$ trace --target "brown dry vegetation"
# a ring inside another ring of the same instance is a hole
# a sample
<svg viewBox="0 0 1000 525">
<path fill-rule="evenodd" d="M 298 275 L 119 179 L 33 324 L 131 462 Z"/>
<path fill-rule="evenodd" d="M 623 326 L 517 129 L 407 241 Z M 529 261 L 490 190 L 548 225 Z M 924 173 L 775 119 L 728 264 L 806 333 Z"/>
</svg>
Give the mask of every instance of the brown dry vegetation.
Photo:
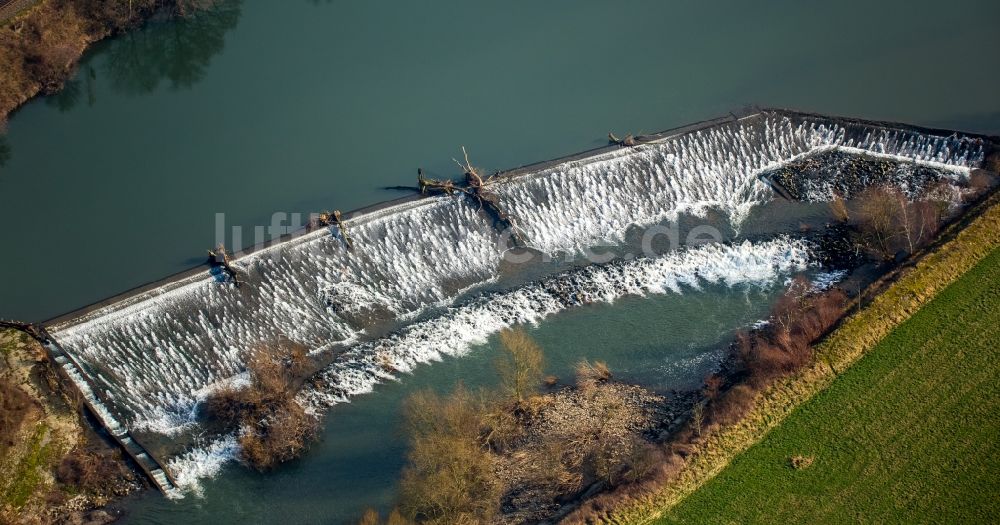
<svg viewBox="0 0 1000 525">
<path fill-rule="evenodd" d="M 848 222 L 850 218 L 849 211 L 845 200 L 839 195 L 835 194 L 829 205 L 832 213 L 835 219 L 841 222 Z"/>
<path fill-rule="evenodd" d="M 407 401 L 407 431 L 410 438 L 410 451 L 401 482 L 402 509 L 406 515 L 423 523 L 480 523 L 490 521 L 498 511 L 501 486 L 494 474 L 496 459 L 483 444 L 482 431 L 484 424 L 482 414 L 488 411 L 484 397 L 479 393 L 471 392 L 459 385 L 451 395 L 442 397 L 430 391 L 418 392 Z"/>
<path fill-rule="evenodd" d="M 373 509 L 367 509 L 362 518 L 358 523 L 361 525 L 379 525 L 384 523 L 386 525 L 413 525 L 414 522 L 404 517 L 398 509 L 394 509 L 389 513 L 383 522 L 379 513 Z"/>
<path fill-rule="evenodd" d="M 502 355 L 495 364 L 502 380 L 502 387 L 508 395 L 518 401 L 522 401 L 525 396 L 537 390 L 538 386 L 542 383 L 543 357 L 541 350 L 524 330 L 504 330 L 500 335 L 502 350 Z"/>
<path fill-rule="evenodd" d="M 317 417 L 307 413 L 295 399 L 298 384 L 311 367 L 304 347 L 286 341 L 272 346 L 260 348 L 250 353 L 248 361 L 249 385 L 245 387 L 224 386 L 205 399 L 204 410 L 208 416 L 225 424 L 238 427 L 242 459 L 251 467 L 264 472 L 301 455 L 318 433 Z"/>
<path fill-rule="evenodd" d="M 613 507 L 655 491 L 679 477 L 692 457 L 708 442 L 743 424 L 764 393 L 803 370 L 821 366 L 836 374 L 835 362 L 814 346 L 840 322 L 850 301 L 845 292 L 836 288 L 818 292 L 802 277 L 794 279 L 785 293 L 774 303 L 768 325 L 738 334 L 722 372 L 707 377 L 700 398 L 689 411 L 687 423 L 664 441 L 662 432 L 652 438 L 633 432 L 605 432 L 605 427 L 629 426 L 621 422 L 638 420 L 622 391 L 606 388 L 612 375 L 605 364 L 582 361 L 577 368 L 576 387 L 540 396 L 533 391 L 541 382 L 541 367 L 525 365 L 542 361 L 526 360 L 510 347 L 500 369 L 505 397 L 458 389 L 449 397 L 425 392 L 414 397 L 407 409 L 413 446 L 403 483 L 402 514 L 419 523 L 511 523 L 552 518 L 562 508 L 580 506 L 562 519 L 571 524 L 605 520 Z M 928 187 L 913 203 L 891 187 L 872 187 L 851 203 L 834 204 L 835 219 L 847 223 L 855 238 L 868 247 L 875 260 L 891 258 L 899 249 L 910 255 L 929 243 L 952 212 L 958 195 L 947 185 Z M 995 183 L 989 175 L 977 186 L 971 179 L 963 197 L 971 201 L 981 196 Z M 528 349 L 534 348 L 525 334 L 507 333 L 501 339 L 505 345 Z M 808 468 L 810 457 L 795 458 L 796 468 Z M 570 425 L 546 425 L 553 419 L 575 421 Z M 575 399 L 571 404 L 558 402 L 569 391 Z M 573 413 L 573 406 L 584 407 L 584 413 Z M 566 412 L 561 419 L 552 417 L 558 411 Z M 367 517 L 377 523 L 375 513 Z M 521 511 L 532 507 L 535 513 Z"/>
<path fill-rule="evenodd" d="M 872 254 L 887 260 L 892 258 L 900 251 L 909 254 L 932 239 L 951 210 L 952 204 L 958 198 L 947 184 L 940 184 L 928 188 L 918 199 L 911 201 L 900 191 L 893 187 L 876 186 L 868 188 L 859 195 L 855 215 L 857 219 L 857 226 L 862 233 L 866 246 Z"/>
<path fill-rule="evenodd" d="M 0 331 L 0 446 L 0 523 L 37 524 L 76 522 L 106 523 L 114 518 L 99 507 L 138 488 L 138 477 L 129 470 L 117 451 L 88 429 L 80 419 L 76 400 L 69 396 L 47 364 L 44 351 L 31 339 L 14 331 Z"/>
<path fill-rule="evenodd" d="M 157 10 L 166 9 L 181 15 L 203 6 L 211 0 L 43 0 L 39 4 L 4 24 L 0 29 L 0 101 L 0 124 L 14 110 L 33 96 L 58 92 L 73 73 L 77 61 L 88 45 L 103 38 L 135 27 Z"/>
<path fill-rule="evenodd" d="M 847 300 L 846 295 L 837 288 L 818 293 L 810 292 L 808 280 L 797 278 L 773 306 L 769 324 L 757 330 L 739 333 L 732 347 L 727 369 L 706 379 L 701 402 L 695 405 L 687 424 L 667 441 L 647 450 L 649 467 L 644 476 L 637 477 L 630 483 L 586 501 L 563 521 L 570 523 L 584 523 L 601 520 L 609 510 L 622 501 L 665 484 L 678 475 L 688 457 L 709 437 L 738 422 L 751 410 L 759 394 L 776 381 L 792 374 L 816 360 L 813 344 L 841 319 Z"/>
<path fill-rule="evenodd" d="M 763 331 L 742 335 L 734 348 L 731 375 L 709 377 L 703 392 L 706 403 L 702 433 L 697 432 L 692 421 L 656 452 L 660 455 L 650 475 L 640 481 L 594 497 L 563 519 L 562 523 L 628 523 L 645 520 L 673 504 L 718 472 L 734 455 L 747 448 L 792 411 L 794 407 L 824 387 L 845 368 L 890 331 L 998 245 L 999 198 L 995 195 L 978 204 L 975 210 L 986 210 L 966 228 L 961 220 L 945 229 L 945 238 L 955 237 L 911 267 L 909 263 L 875 282 L 863 296 L 877 294 L 867 308 L 844 320 L 834 313 L 844 306 L 844 295 L 836 290 L 805 297 L 795 291 L 796 283 L 775 307 L 773 323 Z M 974 188 L 965 196 L 967 201 L 975 201 L 995 185 L 995 175 L 988 175 L 981 189 Z M 804 456 L 795 462 L 806 469 L 810 458 Z M 813 345 L 804 348 L 801 343 L 814 335 Z M 824 336 L 836 324 L 837 329 Z"/>
<path fill-rule="evenodd" d="M 23 420 L 30 414 L 40 409 L 37 402 L 21 389 L 17 387 L 8 380 L 0 380 L 0 451 L 5 451 L 16 444 L 15 440 L 16 434 Z"/>
<path fill-rule="evenodd" d="M 471 391 L 459 385 L 448 396 L 425 390 L 414 394 L 405 402 L 406 431 L 410 439 L 409 461 L 402 475 L 400 509 L 387 523 L 518 523 L 548 518 L 583 493 L 629 482 L 645 477 L 653 466 L 654 455 L 649 440 L 671 415 L 667 412 L 665 400 L 637 386 L 610 383 L 611 374 L 605 363 L 580 362 L 576 388 L 569 387 L 540 396 L 543 357 L 540 347 L 522 330 L 507 330 L 501 334 L 502 353 L 496 364 L 502 385 L 495 391 Z M 379 523 L 379 516 L 373 511 L 367 512 L 361 523 Z"/>
</svg>

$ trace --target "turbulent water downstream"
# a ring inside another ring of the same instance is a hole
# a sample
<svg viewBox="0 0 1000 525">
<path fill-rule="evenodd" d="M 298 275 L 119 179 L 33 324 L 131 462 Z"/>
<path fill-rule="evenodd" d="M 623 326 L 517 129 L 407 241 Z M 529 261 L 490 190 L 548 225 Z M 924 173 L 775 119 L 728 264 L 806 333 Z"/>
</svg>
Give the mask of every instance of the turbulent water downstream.
<svg viewBox="0 0 1000 525">
<path fill-rule="evenodd" d="M 104 422 L 148 435 L 193 437 L 201 432 L 195 421 L 196 405 L 213 387 L 242 375 L 246 349 L 285 337 L 306 346 L 329 362 L 318 383 L 300 395 L 313 409 L 323 410 L 421 363 L 464 352 L 505 326 L 533 321 L 579 304 L 614 301 L 628 294 L 676 293 L 705 284 L 768 284 L 814 264 L 809 244 L 793 237 L 683 247 L 589 266 L 534 263 L 510 264 L 506 238 L 466 199 L 442 197 L 416 200 L 348 220 L 354 248 L 349 252 L 337 231 L 322 229 L 237 259 L 235 265 L 251 284 L 237 287 L 209 271 L 127 298 L 51 328 L 52 335 L 81 368 L 96 391 L 93 403 L 105 407 Z M 594 246 L 622 246 L 637 228 L 649 227 L 687 215 L 719 214 L 736 228 L 754 207 L 773 199 L 772 190 L 757 176 L 803 157 L 829 151 L 880 156 L 928 166 L 961 178 L 984 154 L 979 141 L 959 136 L 933 136 L 907 130 L 786 113 L 764 113 L 716 123 L 696 130 L 662 137 L 638 147 L 613 150 L 505 178 L 495 188 L 501 207 L 511 213 L 532 251 L 550 258 L 578 256 Z M 197 442 L 191 450 L 171 452 L 168 465 L 182 485 L 190 486 L 234 452 L 234 438 L 224 436 Z M 516 279 L 527 272 L 536 277 Z"/>
</svg>

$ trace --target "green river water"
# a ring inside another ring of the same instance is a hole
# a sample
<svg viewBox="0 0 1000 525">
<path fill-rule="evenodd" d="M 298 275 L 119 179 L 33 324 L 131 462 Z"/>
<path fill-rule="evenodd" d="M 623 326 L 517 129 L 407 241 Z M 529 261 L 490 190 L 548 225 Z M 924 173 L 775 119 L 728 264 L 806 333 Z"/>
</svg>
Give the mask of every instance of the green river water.
<svg viewBox="0 0 1000 525">
<path fill-rule="evenodd" d="M 0 168 L 0 219 L 5 227 L 0 263 L 0 317 L 43 320 L 201 262 L 215 239 L 217 213 L 224 213 L 226 226 L 244 225 L 244 245 L 253 242 L 253 226 L 268 226 L 273 213 L 355 208 L 401 195 L 381 187 L 412 183 L 417 165 L 443 177 L 456 174 L 452 159 L 466 145 L 477 164 L 491 170 L 516 166 L 602 145 L 606 132 L 654 131 L 726 114 L 747 105 L 774 106 L 1000 134 L 998 2 L 506 2 L 500 3 L 442 2 L 226 1 L 217 10 L 182 22 L 162 22 L 94 46 L 63 94 L 32 101 L 12 116 L 3 140 L 10 155 Z M 433 364 L 330 411 L 322 440 L 304 458 L 265 476 L 251 473 L 234 464 L 204 486 L 204 495 L 171 502 L 150 491 L 125 503 L 128 523 L 347 523 L 368 506 L 391 507 L 406 445 L 398 430 L 400 400 L 416 388 L 491 384 L 491 344 L 466 357 Z M 708 288 L 696 293 L 630 299 L 567 311 L 530 330 L 546 350 L 550 372 L 564 377 L 580 356 L 607 360 L 617 375 L 666 390 L 696 385 L 733 331 L 764 316 L 776 290 Z"/>
</svg>

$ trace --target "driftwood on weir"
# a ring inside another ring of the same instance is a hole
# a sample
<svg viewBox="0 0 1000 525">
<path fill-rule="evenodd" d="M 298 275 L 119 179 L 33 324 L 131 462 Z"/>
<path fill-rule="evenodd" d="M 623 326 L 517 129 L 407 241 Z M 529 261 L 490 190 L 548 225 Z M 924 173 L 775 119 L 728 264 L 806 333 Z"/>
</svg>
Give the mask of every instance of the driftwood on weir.
<svg viewBox="0 0 1000 525">
<path fill-rule="evenodd" d="M 638 143 L 635 137 L 630 133 L 625 135 L 624 138 L 619 138 L 611 132 L 608 133 L 609 144 L 617 145 L 624 147 L 632 147 L 637 145 Z"/>
<path fill-rule="evenodd" d="M 232 259 L 226 250 L 223 244 L 220 243 L 216 250 L 208 250 L 209 258 L 209 264 L 213 267 L 220 267 L 227 273 L 235 285 L 238 287 L 244 282 L 240 280 L 238 271 L 231 265 Z"/>
<path fill-rule="evenodd" d="M 32 323 L 28 323 L 14 320 L 6 320 L 0 319 L 0 328 L 7 328 L 19 331 L 26 334 L 42 344 L 48 343 L 51 339 L 47 331 L 43 326 Z"/>
<path fill-rule="evenodd" d="M 342 219 L 341 213 L 338 209 L 331 212 L 321 212 L 315 219 L 316 225 L 323 226 L 330 226 L 335 225 L 340 230 L 341 236 L 349 250 L 353 250 L 353 240 L 348 232 L 345 224 Z"/>
<path fill-rule="evenodd" d="M 495 224 L 503 231 L 509 232 L 513 241 L 518 245 L 524 245 L 524 240 L 519 233 L 512 217 L 499 206 L 499 197 L 488 188 L 496 182 L 498 173 L 484 177 L 479 168 L 472 166 L 469 160 L 467 152 L 463 145 L 464 163 L 454 159 L 455 163 L 463 170 L 465 181 L 458 183 L 447 179 L 443 180 L 427 178 L 423 175 L 423 170 L 418 168 L 418 188 L 421 193 L 427 195 L 441 194 L 448 195 L 464 194 L 478 205 L 478 209 L 486 213 L 493 218 Z"/>
</svg>

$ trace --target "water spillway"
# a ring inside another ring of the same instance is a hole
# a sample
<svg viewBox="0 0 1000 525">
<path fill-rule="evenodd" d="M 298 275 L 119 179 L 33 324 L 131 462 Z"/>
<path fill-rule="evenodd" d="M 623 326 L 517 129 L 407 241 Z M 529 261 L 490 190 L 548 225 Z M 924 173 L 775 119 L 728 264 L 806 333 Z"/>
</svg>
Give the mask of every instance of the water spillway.
<svg viewBox="0 0 1000 525">
<path fill-rule="evenodd" d="M 285 337 L 329 357 L 329 366 L 300 398 L 317 410 L 371 389 L 375 383 L 443 355 L 456 355 L 503 327 L 536 320 L 574 305 L 613 300 L 627 294 L 679 292 L 702 282 L 730 284 L 769 282 L 810 265 L 809 246 L 793 238 L 694 247 L 610 264 L 539 269 L 539 278 L 480 295 L 475 294 L 509 274 L 509 241 L 468 198 L 434 197 L 402 203 L 347 219 L 354 246 L 350 251 L 335 229 L 321 229 L 237 258 L 233 263 L 250 284 L 238 287 L 207 270 L 87 311 L 48 327 L 61 348 L 77 363 L 106 424 L 136 432 L 161 435 L 196 434 L 195 408 L 208 391 L 243 374 L 246 350 Z M 494 188 L 500 207 L 509 212 L 530 248 L 548 256 L 579 253 L 597 245 L 621 245 L 630 230 L 712 210 L 736 225 L 755 207 L 774 197 L 758 176 L 804 158 L 830 151 L 887 158 L 930 166 L 957 179 L 983 159 L 983 142 L 975 137 L 779 111 L 766 111 L 651 136 L 635 148 L 611 148 L 504 174 Z M 208 452 L 201 449 L 178 455 L 171 464 L 180 478 Z M 231 452 L 235 444 L 225 436 L 207 445 L 214 452 Z"/>
</svg>

